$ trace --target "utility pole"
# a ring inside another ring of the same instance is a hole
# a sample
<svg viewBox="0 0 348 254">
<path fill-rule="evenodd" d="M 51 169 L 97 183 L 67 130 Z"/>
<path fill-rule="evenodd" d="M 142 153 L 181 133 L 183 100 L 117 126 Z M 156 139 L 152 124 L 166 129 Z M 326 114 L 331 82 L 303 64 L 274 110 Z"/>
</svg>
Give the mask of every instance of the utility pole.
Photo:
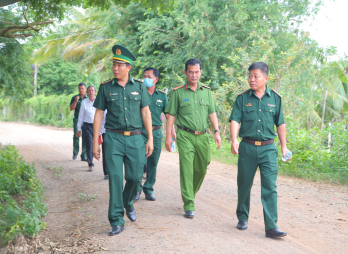
<svg viewBox="0 0 348 254">
<path fill-rule="evenodd" d="M 324 99 L 323 110 L 322 115 L 321 130 L 322 130 L 324 126 L 324 119 L 326 104 L 328 90 L 326 87 Z"/>
<path fill-rule="evenodd" d="M 38 65 L 39 64 L 35 63 L 34 68 L 34 96 L 37 96 L 37 77 Z"/>
</svg>

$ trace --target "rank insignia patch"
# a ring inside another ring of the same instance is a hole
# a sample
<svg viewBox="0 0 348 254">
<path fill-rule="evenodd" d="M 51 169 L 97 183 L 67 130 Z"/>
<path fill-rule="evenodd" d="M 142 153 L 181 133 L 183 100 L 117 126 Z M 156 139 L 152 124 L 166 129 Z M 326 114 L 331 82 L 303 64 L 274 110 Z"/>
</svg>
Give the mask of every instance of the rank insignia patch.
<svg viewBox="0 0 348 254">
<path fill-rule="evenodd" d="M 157 100 L 157 102 L 162 102 L 162 100 Z"/>
<path fill-rule="evenodd" d="M 132 95 L 139 95 L 139 93 L 137 92 L 131 92 Z"/>
<path fill-rule="evenodd" d="M 272 104 L 268 104 L 268 106 L 272 107 L 276 107 L 276 106 Z"/>
<path fill-rule="evenodd" d="M 244 106 L 249 107 L 253 106 L 253 104 L 251 103 L 249 103 Z"/>
</svg>

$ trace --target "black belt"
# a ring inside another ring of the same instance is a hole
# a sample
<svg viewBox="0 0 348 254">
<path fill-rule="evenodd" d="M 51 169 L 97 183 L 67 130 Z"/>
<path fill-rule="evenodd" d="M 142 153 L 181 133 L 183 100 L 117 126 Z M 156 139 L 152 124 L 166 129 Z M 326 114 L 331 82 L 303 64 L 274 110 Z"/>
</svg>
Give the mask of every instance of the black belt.
<svg viewBox="0 0 348 254">
<path fill-rule="evenodd" d="M 106 131 L 110 131 L 112 132 L 121 134 L 125 136 L 130 136 L 137 135 L 141 134 L 141 130 L 129 131 L 118 130 L 110 129 L 106 129 Z"/>
<path fill-rule="evenodd" d="M 261 146 L 274 143 L 274 139 L 263 141 L 256 141 L 244 138 L 242 140 L 248 143 L 253 144 L 257 146 Z"/>
<path fill-rule="evenodd" d="M 196 135 L 201 135 L 207 132 L 205 131 L 208 129 L 206 129 L 202 131 L 194 131 L 190 129 L 183 127 L 177 125 L 178 128 L 188 132 L 192 133 Z"/>
<path fill-rule="evenodd" d="M 161 128 L 161 126 L 152 126 L 152 130 L 156 130 Z"/>
</svg>

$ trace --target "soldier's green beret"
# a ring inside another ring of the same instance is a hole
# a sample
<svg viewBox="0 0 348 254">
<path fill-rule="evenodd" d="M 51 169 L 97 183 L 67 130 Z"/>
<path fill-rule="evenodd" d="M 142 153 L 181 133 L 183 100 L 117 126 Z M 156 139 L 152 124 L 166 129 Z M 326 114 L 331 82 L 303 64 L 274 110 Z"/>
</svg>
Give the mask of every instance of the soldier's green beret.
<svg viewBox="0 0 348 254">
<path fill-rule="evenodd" d="M 112 61 L 114 61 L 122 63 L 127 63 L 132 64 L 132 61 L 136 60 L 135 56 L 126 48 L 120 45 L 115 45 L 112 47 L 112 51 L 114 55 L 112 59 Z"/>
</svg>

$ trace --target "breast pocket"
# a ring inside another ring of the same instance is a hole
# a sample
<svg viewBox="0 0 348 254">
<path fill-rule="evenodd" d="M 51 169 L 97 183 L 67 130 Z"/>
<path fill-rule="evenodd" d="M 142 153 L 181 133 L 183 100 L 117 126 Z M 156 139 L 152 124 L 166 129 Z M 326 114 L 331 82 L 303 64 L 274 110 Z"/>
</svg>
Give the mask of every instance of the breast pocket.
<svg viewBox="0 0 348 254">
<path fill-rule="evenodd" d="M 243 112 L 242 121 L 251 121 L 255 120 L 257 116 L 257 112 L 256 107 L 247 107 L 243 109 Z"/>
<path fill-rule="evenodd" d="M 209 109 L 208 111 L 209 107 L 209 102 L 204 100 L 205 99 L 201 99 L 200 104 L 201 113 L 203 117 L 203 119 L 207 119 L 204 117 L 207 117 L 209 112 L 208 113 Z"/>
<path fill-rule="evenodd" d="M 265 118 L 269 124 L 273 126 L 274 124 L 274 119 L 276 112 L 276 111 L 275 107 L 265 106 L 263 106 L 263 110 L 265 117 Z"/>
<path fill-rule="evenodd" d="M 138 112 L 138 111 L 140 112 L 141 96 L 141 94 L 137 94 L 139 95 L 130 95 L 129 100 L 130 98 L 130 109 L 134 112 Z"/>
<path fill-rule="evenodd" d="M 159 102 L 160 101 L 156 101 L 155 105 L 155 109 L 157 113 L 161 113 L 162 111 L 163 105 L 163 101 Z"/>
<path fill-rule="evenodd" d="M 183 115 L 187 115 L 191 113 L 192 109 L 191 111 L 193 104 L 192 106 L 193 102 L 192 101 L 188 101 L 185 100 L 181 101 L 180 100 L 179 109 L 179 113 Z"/>
<path fill-rule="evenodd" d="M 118 94 L 114 94 L 116 95 L 111 95 L 107 97 L 107 109 L 111 111 L 116 111 L 120 109 L 120 105 L 121 101 L 120 100 L 120 95 Z"/>
</svg>

